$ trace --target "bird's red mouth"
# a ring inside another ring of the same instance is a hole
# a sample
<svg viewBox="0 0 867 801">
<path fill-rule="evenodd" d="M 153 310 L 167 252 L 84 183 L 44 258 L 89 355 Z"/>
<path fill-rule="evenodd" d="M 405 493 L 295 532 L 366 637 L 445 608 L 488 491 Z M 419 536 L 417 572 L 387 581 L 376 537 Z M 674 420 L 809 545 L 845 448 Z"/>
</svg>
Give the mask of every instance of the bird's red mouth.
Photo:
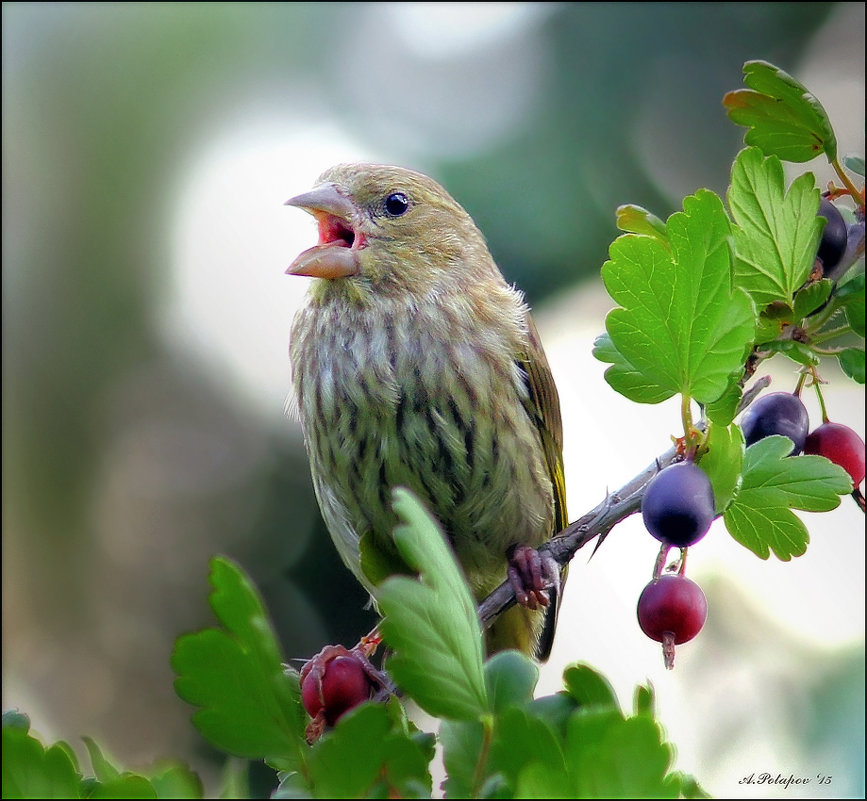
<svg viewBox="0 0 867 801">
<path fill-rule="evenodd" d="M 330 245 L 340 247 L 359 248 L 363 246 L 363 237 L 356 232 L 344 219 L 322 211 L 313 211 L 319 225 L 319 240 L 318 245 Z"/>
<path fill-rule="evenodd" d="M 291 274 L 330 279 L 350 277 L 361 273 L 359 250 L 366 245 L 365 239 L 350 223 L 356 213 L 354 204 L 339 187 L 330 182 L 318 186 L 309 192 L 290 199 L 286 204 L 304 209 L 315 217 L 319 230 L 318 244 L 300 254 L 286 271 Z"/>
</svg>

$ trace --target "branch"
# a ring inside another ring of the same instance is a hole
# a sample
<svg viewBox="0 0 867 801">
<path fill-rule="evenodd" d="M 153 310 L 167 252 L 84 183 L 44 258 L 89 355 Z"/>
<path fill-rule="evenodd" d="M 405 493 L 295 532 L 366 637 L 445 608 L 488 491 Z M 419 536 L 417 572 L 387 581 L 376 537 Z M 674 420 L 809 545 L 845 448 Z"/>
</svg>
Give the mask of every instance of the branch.
<svg viewBox="0 0 867 801">
<path fill-rule="evenodd" d="M 538 549 L 544 563 L 550 558 L 562 567 L 568 564 L 580 548 L 598 536 L 597 550 L 613 527 L 639 510 L 647 484 L 660 470 L 682 459 L 677 447 L 673 446 L 655 459 L 653 463 L 618 490 L 610 494 L 593 509 L 555 535 Z M 478 607 L 478 613 L 483 627 L 488 628 L 497 617 L 516 603 L 514 589 L 507 579 L 489 595 Z M 737 410 L 737 415 L 751 404 L 758 394 L 770 384 L 770 377 L 764 376 L 756 381 L 752 387 L 743 395 Z M 696 427 L 702 429 L 707 425 L 705 421 L 700 421 Z"/>
</svg>

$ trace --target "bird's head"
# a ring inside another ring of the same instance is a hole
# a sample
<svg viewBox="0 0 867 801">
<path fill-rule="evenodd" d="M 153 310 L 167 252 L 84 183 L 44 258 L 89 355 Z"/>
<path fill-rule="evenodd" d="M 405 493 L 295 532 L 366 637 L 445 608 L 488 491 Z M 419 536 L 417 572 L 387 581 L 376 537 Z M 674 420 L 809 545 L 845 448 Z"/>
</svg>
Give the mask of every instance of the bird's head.
<svg viewBox="0 0 867 801">
<path fill-rule="evenodd" d="M 493 267 L 484 239 L 465 210 L 437 183 L 423 174 L 399 167 L 369 164 L 343 164 L 331 168 L 322 174 L 312 190 L 292 198 L 286 204 L 304 209 L 316 218 L 319 228 L 319 243 L 299 255 L 286 271 L 290 274 L 364 282 L 380 288 L 390 287 L 424 293 L 451 283 L 466 282 L 473 271 L 487 271 Z"/>
</svg>

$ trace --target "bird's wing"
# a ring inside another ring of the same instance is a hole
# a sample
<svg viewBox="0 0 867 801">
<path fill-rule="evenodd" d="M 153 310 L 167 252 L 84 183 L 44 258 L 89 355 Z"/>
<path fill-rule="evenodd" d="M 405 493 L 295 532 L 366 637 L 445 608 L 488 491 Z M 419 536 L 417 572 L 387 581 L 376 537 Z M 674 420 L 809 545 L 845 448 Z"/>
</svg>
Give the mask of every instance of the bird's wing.
<svg viewBox="0 0 867 801">
<path fill-rule="evenodd" d="M 568 524 L 566 507 L 563 456 L 563 432 L 558 392 L 534 322 L 528 312 L 526 319 L 528 338 L 528 351 L 519 357 L 519 362 L 526 376 L 528 395 L 525 406 L 539 433 L 554 492 L 554 516 L 552 536 L 563 530 Z M 537 657 L 541 660 L 546 660 L 551 651 L 560 601 L 556 588 L 550 591 L 551 601 L 546 617 L 544 629 L 537 650 Z M 565 583 L 567 571 L 565 567 L 561 572 L 559 593 Z"/>
</svg>

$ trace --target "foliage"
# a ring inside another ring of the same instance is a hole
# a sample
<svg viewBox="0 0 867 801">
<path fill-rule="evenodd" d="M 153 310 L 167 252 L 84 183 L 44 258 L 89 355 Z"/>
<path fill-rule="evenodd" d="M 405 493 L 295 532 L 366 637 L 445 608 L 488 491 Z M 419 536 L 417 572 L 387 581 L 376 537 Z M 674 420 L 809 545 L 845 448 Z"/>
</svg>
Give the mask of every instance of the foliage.
<svg viewBox="0 0 867 801">
<path fill-rule="evenodd" d="M 747 127 L 746 146 L 735 159 L 726 199 L 700 188 L 666 221 L 637 206 L 621 206 L 616 217 L 623 234 L 612 243 L 601 277 L 616 304 L 594 349 L 611 387 L 636 403 L 655 403 L 679 394 L 683 428 L 677 450 L 705 470 L 713 486 L 716 511 L 735 540 L 765 560 L 772 553 L 784 562 L 805 552 L 810 536 L 793 510 L 830 511 L 854 488 L 848 474 L 823 456 L 788 456 L 792 443 L 773 435 L 746 448 L 736 417 L 748 382 L 762 361 L 780 354 L 801 366 L 798 394 L 809 380 L 820 394 L 819 365 L 833 357 L 850 379 L 864 383 L 864 198 L 838 159 L 836 136 L 820 102 L 793 78 L 765 61 L 745 64 L 745 89 L 728 93 L 723 102 L 733 122 Z M 410 492 L 396 488 L 393 505 L 401 523 L 394 532 L 395 546 L 417 576 L 392 576 L 377 587 L 376 600 L 384 618 L 379 630 L 389 650 L 382 667 L 399 692 L 359 704 L 312 743 L 297 672 L 282 663 L 280 647 L 260 595 L 238 565 L 221 556 L 212 560 L 210 602 L 219 626 L 180 637 L 172 657 L 178 695 L 196 708 L 192 722 L 213 746 L 231 755 L 268 763 L 280 778 L 274 798 L 431 797 L 431 766 L 438 740 L 446 774 L 443 789 L 447 798 L 702 797 L 697 781 L 674 770 L 674 752 L 655 716 L 652 687 L 638 687 L 631 712 L 624 711 L 605 677 L 586 663 L 567 667 L 561 692 L 534 699 L 538 666 L 514 651 L 483 659 L 481 627 L 472 598 L 438 524 Z M 3 718 L 3 797 L 202 797 L 201 782 L 183 766 L 169 763 L 140 776 L 115 768 L 92 740 L 85 740 L 93 772 L 85 777 L 71 748 L 62 742 L 46 748 L 31 732 L 25 715 L 10 713 Z M 844 188 L 829 188 L 830 196 L 850 195 L 857 205 L 851 235 L 862 241 L 849 257 L 853 267 L 837 281 L 825 279 L 813 264 L 825 221 L 816 215 L 821 192 L 808 172 L 786 185 L 781 161 L 805 162 L 823 153 L 837 171 Z M 407 716 L 404 697 L 440 721 L 437 734 L 421 731 Z M 863 158 L 843 160 L 850 172 L 863 175 Z"/>
</svg>

